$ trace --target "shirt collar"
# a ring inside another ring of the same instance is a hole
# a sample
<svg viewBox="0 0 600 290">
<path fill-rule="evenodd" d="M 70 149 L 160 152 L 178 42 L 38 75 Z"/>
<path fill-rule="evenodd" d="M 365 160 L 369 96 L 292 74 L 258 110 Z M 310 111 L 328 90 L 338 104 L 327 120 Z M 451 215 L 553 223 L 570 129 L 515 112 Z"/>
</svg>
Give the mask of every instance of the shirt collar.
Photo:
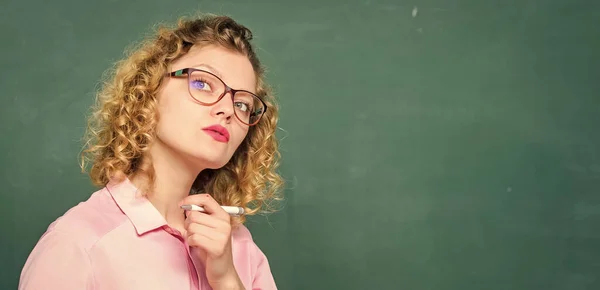
<svg viewBox="0 0 600 290">
<path fill-rule="evenodd" d="M 153 205 L 131 181 L 127 177 L 122 181 L 110 181 L 106 186 L 106 188 L 121 211 L 127 216 L 135 228 L 138 235 L 142 235 L 148 232 L 168 224 L 164 218 Z"/>
</svg>

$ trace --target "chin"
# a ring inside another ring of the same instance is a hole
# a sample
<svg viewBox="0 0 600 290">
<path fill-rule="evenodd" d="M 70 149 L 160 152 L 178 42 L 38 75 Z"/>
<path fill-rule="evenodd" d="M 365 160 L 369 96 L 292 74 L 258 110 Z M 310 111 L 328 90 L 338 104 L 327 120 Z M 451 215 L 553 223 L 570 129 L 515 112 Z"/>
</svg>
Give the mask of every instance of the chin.
<svg viewBox="0 0 600 290">
<path fill-rule="evenodd" d="M 217 154 L 211 156 L 207 156 L 207 152 L 203 152 L 200 154 L 195 154 L 193 155 L 195 160 L 196 160 L 197 164 L 204 168 L 211 169 L 218 169 L 223 167 L 230 161 L 231 157 L 232 156 L 216 156 Z"/>
<path fill-rule="evenodd" d="M 219 169 L 225 166 L 228 162 L 228 160 L 224 162 L 211 162 L 204 166 L 209 169 Z"/>
</svg>

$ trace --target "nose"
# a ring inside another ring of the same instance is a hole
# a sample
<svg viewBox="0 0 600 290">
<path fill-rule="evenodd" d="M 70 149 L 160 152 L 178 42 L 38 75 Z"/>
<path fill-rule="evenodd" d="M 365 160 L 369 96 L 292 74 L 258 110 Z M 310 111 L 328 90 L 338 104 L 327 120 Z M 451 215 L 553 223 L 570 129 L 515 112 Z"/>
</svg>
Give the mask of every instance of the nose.
<svg viewBox="0 0 600 290">
<path fill-rule="evenodd" d="M 213 105 L 211 110 L 211 114 L 217 117 L 220 116 L 229 119 L 233 116 L 234 113 L 233 104 L 232 92 L 226 92 L 224 96 L 217 103 Z"/>
</svg>

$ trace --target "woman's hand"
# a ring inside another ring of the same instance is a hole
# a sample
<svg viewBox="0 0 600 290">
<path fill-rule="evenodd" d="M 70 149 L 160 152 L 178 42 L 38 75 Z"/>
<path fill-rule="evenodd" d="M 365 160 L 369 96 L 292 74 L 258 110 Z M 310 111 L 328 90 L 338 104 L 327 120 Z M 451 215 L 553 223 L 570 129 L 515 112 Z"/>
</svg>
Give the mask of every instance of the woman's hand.
<svg viewBox="0 0 600 290">
<path fill-rule="evenodd" d="M 191 253 L 204 264 L 208 281 L 213 289 L 244 289 L 234 266 L 233 259 L 231 241 L 231 218 L 209 194 L 195 194 L 185 198 L 180 204 L 191 204 L 202 206 L 206 212 L 190 211 L 186 211 L 185 229 L 186 231 L 185 235 L 187 242 L 191 248 Z"/>
</svg>

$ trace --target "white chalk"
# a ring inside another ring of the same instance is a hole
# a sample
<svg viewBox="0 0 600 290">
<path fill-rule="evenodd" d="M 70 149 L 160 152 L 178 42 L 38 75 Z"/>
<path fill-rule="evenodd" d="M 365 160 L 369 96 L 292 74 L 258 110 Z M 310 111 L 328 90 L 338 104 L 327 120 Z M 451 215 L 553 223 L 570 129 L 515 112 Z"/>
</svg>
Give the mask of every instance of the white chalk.
<svg viewBox="0 0 600 290">
<path fill-rule="evenodd" d="M 232 206 L 221 206 L 228 214 L 233 215 L 241 215 L 245 213 L 244 208 L 240 207 Z M 181 208 L 185 210 L 198 211 L 202 212 L 206 212 L 204 208 L 200 206 L 195 205 L 191 204 L 193 205 L 182 205 Z"/>
</svg>

